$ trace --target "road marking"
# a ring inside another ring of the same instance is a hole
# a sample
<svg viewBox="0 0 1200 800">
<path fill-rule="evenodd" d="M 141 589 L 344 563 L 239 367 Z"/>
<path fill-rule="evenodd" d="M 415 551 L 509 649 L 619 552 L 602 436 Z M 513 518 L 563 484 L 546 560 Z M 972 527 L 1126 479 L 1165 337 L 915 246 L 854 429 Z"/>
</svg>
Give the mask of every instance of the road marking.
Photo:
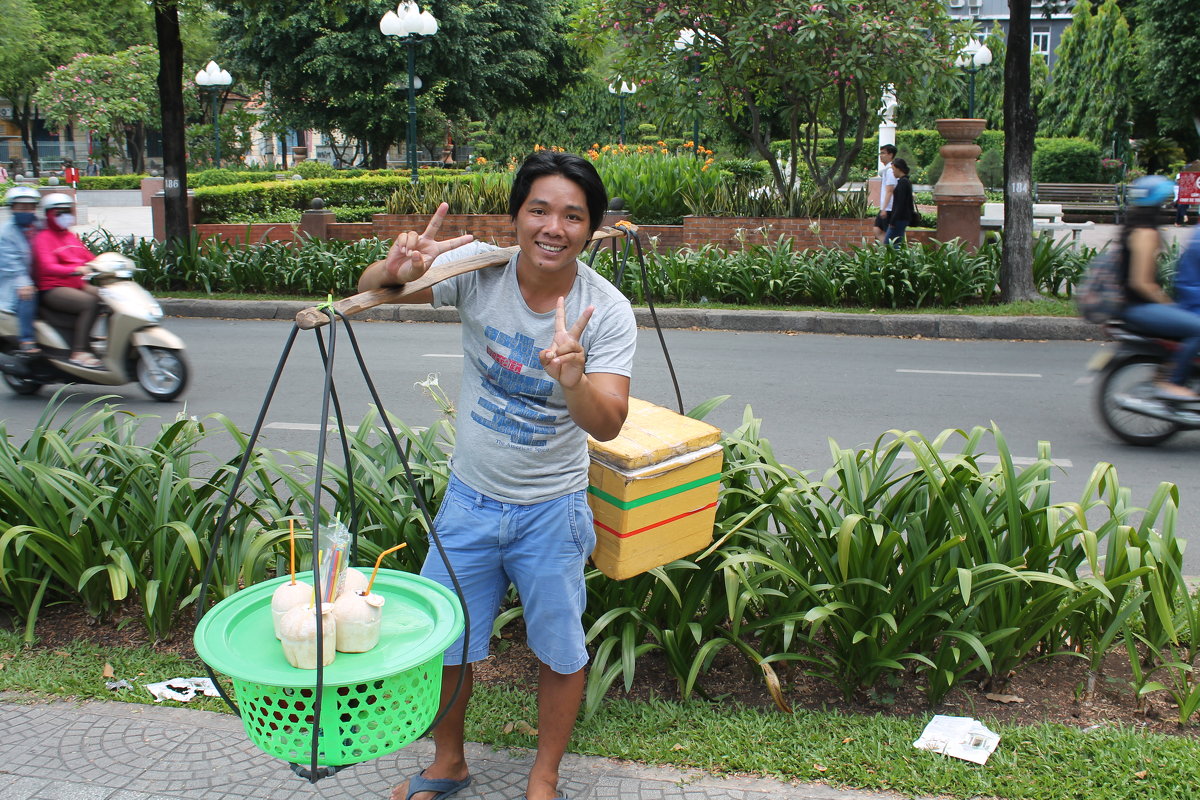
<svg viewBox="0 0 1200 800">
<path fill-rule="evenodd" d="M 1000 456 L 983 454 L 975 456 L 976 462 L 982 464 L 1000 464 Z M 1017 466 L 1028 466 L 1037 463 L 1038 458 L 1011 456 L 1011 462 Z M 1065 468 L 1073 468 L 1073 461 L 1069 459 L 1050 459 L 1050 463 L 1055 466 Z M 897 457 L 902 460 L 915 460 L 916 455 L 910 451 L 902 451 Z M 939 455 L 943 460 L 960 455 L 956 453 L 940 453 Z"/>
<path fill-rule="evenodd" d="M 302 431 L 309 432 L 320 431 L 322 426 L 316 423 L 271 422 L 265 425 L 264 428 L 268 429 Z M 337 426 L 333 424 L 329 424 L 324 427 L 327 432 L 337 431 Z M 347 433 L 357 432 L 358 426 L 347 426 Z"/>
<path fill-rule="evenodd" d="M 464 358 L 464 355 L 460 353 L 455 354 L 449 353 L 427 353 L 422 355 L 422 357 L 431 358 L 455 358 L 459 359 Z"/>
<path fill-rule="evenodd" d="M 962 371 L 938 370 L 904 369 L 896 369 L 895 371 L 899 373 L 926 374 L 951 375 L 974 376 L 999 377 L 1041 378 L 1044 376 L 1039 373 L 1014 373 L 992 372 Z"/>
</svg>

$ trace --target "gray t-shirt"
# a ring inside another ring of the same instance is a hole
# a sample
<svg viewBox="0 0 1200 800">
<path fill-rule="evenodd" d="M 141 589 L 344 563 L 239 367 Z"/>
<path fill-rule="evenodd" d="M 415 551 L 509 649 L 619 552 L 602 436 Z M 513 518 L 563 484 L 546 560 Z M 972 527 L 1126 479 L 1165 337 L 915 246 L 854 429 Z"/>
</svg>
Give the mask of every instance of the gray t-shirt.
<svg viewBox="0 0 1200 800">
<path fill-rule="evenodd" d="M 435 284 L 433 306 L 457 306 L 461 321 L 464 370 L 458 406 L 452 470 L 465 484 L 499 501 L 521 504 L 542 503 L 588 487 L 587 435 L 570 417 L 561 386 L 542 369 L 537 353 L 553 344 L 556 312 L 536 313 L 528 308 L 519 290 L 516 271 L 518 255 L 513 256 L 506 266 L 476 270 Z M 565 311 L 568 328 L 590 304 L 596 308 L 580 339 L 587 357 L 585 371 L 630 376 L 638 331 L 630 303 L 613 285 L 581 261 L 576 279 L 566 298 Z M 494 247 L 475 242 L 440 255 L 434 264 L 478 254 Z"/>
</svg>

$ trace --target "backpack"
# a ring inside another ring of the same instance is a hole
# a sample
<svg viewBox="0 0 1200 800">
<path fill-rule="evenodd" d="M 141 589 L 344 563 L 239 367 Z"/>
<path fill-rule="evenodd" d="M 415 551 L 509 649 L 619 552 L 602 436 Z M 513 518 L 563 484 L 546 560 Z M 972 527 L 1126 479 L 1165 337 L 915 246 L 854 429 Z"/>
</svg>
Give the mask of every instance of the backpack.
<svg viewBox="0 0 1200 800">
<path fill-rule="evenodd" d="M 1089 263 L 1082 281 L 1077 288 L 1075 300 L 1078 311 L 1085 320 L 1099 325 L 1119 316 L 1125 303 L 1125 289 L 1119 275 L 1120 257 L 1120 248 L 1110 248 L 1096 254 Z"/>
</svg>

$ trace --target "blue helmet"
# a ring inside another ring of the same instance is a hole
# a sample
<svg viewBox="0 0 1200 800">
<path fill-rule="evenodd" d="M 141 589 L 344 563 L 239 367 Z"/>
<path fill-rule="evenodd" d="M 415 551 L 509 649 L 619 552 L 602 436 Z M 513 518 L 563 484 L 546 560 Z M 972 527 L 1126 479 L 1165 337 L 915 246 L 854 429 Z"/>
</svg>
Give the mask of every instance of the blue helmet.
<svg viewBox="0 0 1200 800">
<path fill-rule="evenodd" d="M 1174 183 L 1169 179 L 1160 175 L 1147 175 L 1136 179 L 1129 184 L 1126 191 L 1126 199 L 1130 205 L 1145 207 L 1156 207 L 1173 198 L 1174 194 Z"/>
</svg>

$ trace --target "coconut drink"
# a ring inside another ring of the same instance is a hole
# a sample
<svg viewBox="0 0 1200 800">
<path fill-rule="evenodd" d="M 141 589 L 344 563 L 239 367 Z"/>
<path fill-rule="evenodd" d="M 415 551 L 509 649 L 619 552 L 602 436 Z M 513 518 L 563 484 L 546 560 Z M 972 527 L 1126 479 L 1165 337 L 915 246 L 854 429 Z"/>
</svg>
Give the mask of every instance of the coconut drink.
<svg viewBox="0 0 1200 800">
<path fill-rule="evenodd" d="M 315 669 L 317 665 L 317 651 L 315 615 L 313 607 L 304 604 L 293 608 L 284 614 L 280 627 L 280 636 L 285 657 L 292 666 L 303 669 Z M 321 665 L 326 666 L 333 662 L 336 654 L 336 623 L 333 612 L 333 604 L 323 603 L 321 607 L 322 656 Z"/>
<path fill-rule="evenodd" d="M 350 653 L 366 652 L 375 647 L 380 638 L 382 611 L 385 599 L 381 594 L 344 591 L 334 603 L 334 617 L 336 621 L 336 649 L 341 652 Z"/>
<path fill-rule="evenodd" d="M 271 608 L 275 635 L 277 639 L 282 639 L 281 626 L 284 615 L 292 609 L 298 606 L 307 605 L 313 596 L 313 587 L 306 583 L 293 581 L 280 585 L 275 591 L 272 597 Z"/>
<path fill-rule="evenodd" d="M 344 573 L 342 585 L 339 591 L 339 597 L 344 595 L 353 594 L 363 594 L 367 593 L 369 581 L 368 577 L 359 570 L 354 568 L 347 568 Z"/>
</svg>

